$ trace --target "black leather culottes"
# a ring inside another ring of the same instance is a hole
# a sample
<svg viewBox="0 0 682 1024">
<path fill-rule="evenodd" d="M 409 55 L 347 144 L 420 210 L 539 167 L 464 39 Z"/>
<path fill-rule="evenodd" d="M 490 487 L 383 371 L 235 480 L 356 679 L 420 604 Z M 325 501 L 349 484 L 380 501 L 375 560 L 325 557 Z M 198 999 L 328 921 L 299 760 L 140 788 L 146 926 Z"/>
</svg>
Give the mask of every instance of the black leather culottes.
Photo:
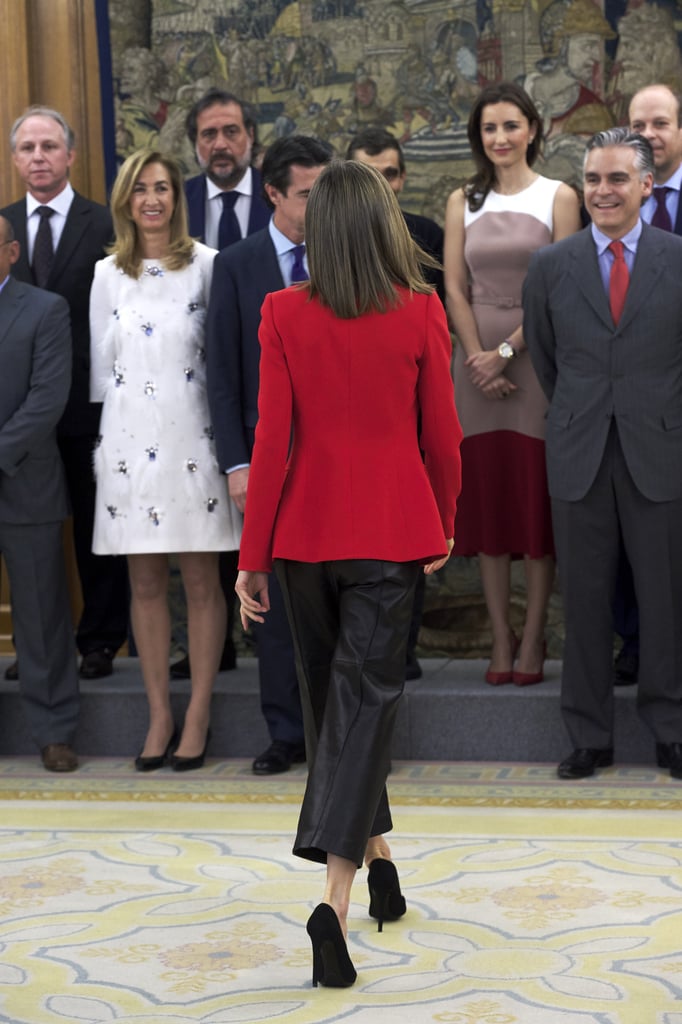
<svg viewBox="0 0 682 1024">
<path fill-rule="evenodd" d="M 312 563 L 279 560 L 274 564 L 284 595 L 293 636 L 303 712 L 309 774 L 293 854 L 324 864 L 329 852 L 362 865 L 368 837 L 390 831 L 392 823 L 385 785 L 390 763 L 392 737 L 398 701 L 404 688 L 406 649 L 416 583 L 421 567 L 416 563 L 398 563 L 373 560 L 349 560 Z"/>
</svg>

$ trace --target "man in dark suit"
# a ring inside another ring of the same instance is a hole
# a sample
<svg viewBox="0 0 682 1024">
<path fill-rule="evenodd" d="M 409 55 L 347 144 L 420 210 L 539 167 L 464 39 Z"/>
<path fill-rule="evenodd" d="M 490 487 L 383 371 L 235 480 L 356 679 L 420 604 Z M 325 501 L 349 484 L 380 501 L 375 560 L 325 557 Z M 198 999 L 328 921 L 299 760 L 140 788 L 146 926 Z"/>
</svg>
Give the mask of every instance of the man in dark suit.
<svg viewBox="0 0 682 1024">
<path fill-rule="evenodd" d="M 402 192 L 407 178 L 407 171 L 403 151 L 397 139 L 382 127 L 369 127 L 355 135 L 347 149 L 347 158 L 372 166 L 384 176 L 397 196 Z M 402 210 L 403 216 L 412 237 L 417 244 L 442 264 L 443 258 L 443 230 L 434 220 Z M 423 609 L 425 590 L 425 576 L 421 574 L 416 585 L 413 612 L 408 639 L 405 679 L 419 679 L 423 672 L 416 656 L 416 650 Z M 431 268 L 424 268 L 425 277 L 436 289 L 441 300 L 445 301 L 443 270 Z"/>
<path fill-rule="evenodd" d="M 679 200 L 682 186 L 682 132 L 680 100 L 667 85 L 653 84 L 638 91 L 632 98 L 629 108 L 630 129 L 646 137 L 652 146 L 654 161 L 654 185 L 652 195 L 647 198 L 641 208 L 642 221 L 682 236 L 682 205 Z M 615 624 L 623 642 L 614 664 L 614 681 L 618 686 L 637 683 L 639 664 L 639 620 L 631 569 L 624 556 L 619 571 L 619 582 L 616 593 Z"/>
<path fill-rule="evenodd" d="M 202 173 L 184 183 L 189 215 L 189 234 L 215 249 L 222 249 L 265 227 L 270 220 L 270 210 L 263 198 L 260 173 L 251 166 L 257 128 L 254 112 L 250 106 L 233 94 L 213 87 L 197 101 L 186 116 L 186 131 Z M 220 664 L 221 672 L 237 666 L 233 638 L 235 600 L 234 587 L 237 574 L 238 552 L 227 552 L 220 555 L 220 576 L 228 612 L 226 637 Z M 189 678 L 191 671 L 187 654 L 172 665 L 170 669 L 172 678 Z"/>
<path fill-rule="evenodd" d="M 189 233 L 211 247 L 221 249 L 265 227 L 270 219 L 270 211 L 262 197 L 260 174 L 251 164 L 256 136 L 256 121 L 251 107 L 234 95 L 213 87 L 193 105 L 187 117 L 186 130 L 202 172 L 184 183 L 189 213 Z"/>
<path fill-rule="evenodd" d="M 71 350 L 68 306 L 62 298 L 12 279 L 9 271 L 21 256 L 10 221 L 0 215 L 0 341 L 5 371 L 0 377 L 0 546 L 9 574 L 16 647 L 21 661 L 21 692 L 30 732 L 41 752 L 44 767 L 52 771 L 74 771 L 79 765 L 71 746 L 79 709 L 78 681 L 62 546 L 62 522 L 69 513 L 64 475 L 54 430 L 68 398 L 70 380 Z"/>
<path fill-rule="evenodd" d="M 593 224 L 576 234 L 533 255 L 524 287 L 524 338 L 549 403 L 546 437 L 548 479 L 565 612 L 566 632 L 562 682 L 562 713 L 575 750 L 557 767 L 560 779 L 582 778 L 613 762 L 613 689 L 611 683 L 613 600 L 621 539 L 632 569 L 640 612 L 641 656 L 638 708 L 655 737 L 657 764 L 682 779 L 682 630 L 682 321 L 679 310 L 679 283 L 682 278 L 682 239 L 642 223 L 639 209 L 653 188 L 653 153 L 647 140 L 623 127 L 596 134 L 588 145 L 584 169 L 585 204 Z"/>
<path fill-rule="evenodd" d="M 89 331 L 89 294 L 96 261 L 102 258 L 113 234 L 109 210 L 80 196 L 69 184 L 69 170 L 75 157 L 73 132 L 61 114 L 46 107 L 32 107 L 19 117 L 11 129 L 10 142 L 15 165 L 27 188 L 26 197 L 0 211 L 10 222 L 20 246 L 20 254 L 11 271 L 16 279 L 61 295 L 68 303 L 71 319 L 72 353 L 72 380 L 68 402 L 58 427 L 58 439 L 72 505 L 75 552 L 84 606 L 75 639 L 82 657 L 80 672 L 85 679 L 111 675 L 114 655 L 126 638 L 128 615 L 127 572 L 125 558 L 94 556 L 91 551 L 95 497 L 92 452 L 98 434 L 101 406 L 89 403 L 90 336 Z"/>
<path fill-rule="evenodd" d="M 261 307 L 266 295 L 307 277 L 304 248 L 304 220 L 307 197 L 316 178 L 334 154 L 330 146 L 313 138 L 296 135 L 278 140 L 266 151 L 262 167 L 263 189 L 273 213 L 269 226 L 221 252 L 216 258 L 207 319 L 207 387 L 220 470 L 227 474 L 228 493 L 239 510 L 244 511 L 257 415 L 260 350 L 258 340 Z M 279 587 L 270 585 L 271 608 L 266 623 L 256 628 L 262 709 L 271 737 L 271 746 L 252 763 L 255 774 L 270 774 L 287 770 L 292 762 L 304 759 L 303 727 L 291 636 Z"/>
<path fill-rule="evenodd" d="M 394 192 L 399 196 L 403 189 L 407 178 L 407 171 L 402 147 L 396 138 L 383 128 L 369 127 L 355 135 L 349 144 L 346 157 L 373 166 L 385 177 Z M 427 217 L 402 210 L 403 215 L 412 237 L 421 247 L 441 263 L 443 259 L 443 229 L 434 221 Z M 425 276 L 436 288 L 440 297 L 444 301 L 443 271 L 426 267 Z"/>
</svg>

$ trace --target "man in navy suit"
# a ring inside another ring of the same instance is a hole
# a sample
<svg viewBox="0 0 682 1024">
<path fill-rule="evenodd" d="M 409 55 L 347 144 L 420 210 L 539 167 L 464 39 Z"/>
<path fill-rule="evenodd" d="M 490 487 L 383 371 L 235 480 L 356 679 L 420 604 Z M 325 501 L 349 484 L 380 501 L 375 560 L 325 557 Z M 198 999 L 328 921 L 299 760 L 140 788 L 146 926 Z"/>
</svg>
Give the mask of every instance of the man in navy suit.
<svg viewBox="0 0 682 1024">
<path fill-rule="evenodd" d="M 654 161 L 654 184 L 652 194 L 643 203 L 640 214 L 643 221 L 682 236 L 682 204 L 679 199 L 682 186 L 682 134 L 680 100 L 667 85 L 653 84 L 638 91 L 632 98 L 629 108 L 630 129 L 646 137 L 652 146 Z M 619 570 L 619 579 L 616 593 L 615 624 L 623 642 L 614 664 L 614 681 L 618 686 L 637 683 L 639 666 L 639 618 L 630 565 L 623 554 Z"/>
<path fill-rule="evenodd" d="M 108 208 L 89 200 L 73 190 L 68 176 L 75 157 L 74 133 L 60 112 L 44 107 L 31 107 L 15 121 L 9 136 L 14 162 L 27 190 L 25 197 L 0 211 L 11 222 L 20 251 L 11 273 L 18 280 L 60 294 L 69 305 L 73 350 L 71 387 L 68 402 L 58 428 L 58 441 L 65 469 L 73 515 L 74 546 L 84 606 L 75 638 L 82 657 L 80 676 L 91 679 L 110 675 L 115 652 L 126 641 L 128 618 L 127 564 L 124 557 L 98 556 L 91 553 L 96 489 L 92 468 L 92 452 L 98 435 L 101 406 L 89 402 L 90 335 L 89 328 L 89 294 L 96 261 L 103 258 L 114 233 Z M 49 251 L 41 263 L 36 254 L 45 244 Z"/>
<path fill-rule="evenodd" d="M 233 94 L 217 88 L 211 88 L 193 105 L 186 118 L 186 131 L 202 173 L 185 182 L 185 192 L 188 206 L 190 235 L 216 249 L 222 249 L 265 227 L 270 220 L 270 210 L 263 197 L 260 173 L 250 165 L 257 134 L 255 114 L 249 105 Z M 228 612 L 226 637 L 220 664 L 221 672 L 235 668 L 236 658 L 233 638 L 235 598 L 234 589 L 237 574 L 238 552 L 227 552 L 220 555 L 220 577 Z M 188 678 L 192 672 L 187 654 L 172 665 L 170 671 L 172 678 Z"/>
<path fill-rule="evenodd" d="M 260 352 L 258 340 L 261 307 L 266 295 L 307 277 L 304 249 L 304 218 L 308 194 L 320 172 L 334 155 L 330 145 L 310 137 L 295 135 L 277 140 L 266 152 L 262 167 L 263 190 L 272 213 L 268 226 L 240 242 L 222 250 L 216 258 L 207 319 L 207 387 L 220 469 L 227 475 L 228 494 L 240 511 L 244 511 L 257 415 Z M 303 728 L 292 641 L 280 590 L 271 580 L 270 589 L 271 609 L 265 623 L 256 627 L 262 708 L 272 742 L 268 749 L 253 761 L 255 774 L 270 774 L 288 770 L 292 762 L 304 760 Z"/>
<path fill-rule="evenodd" d="M 260 174 L 251 164 L 256 134 L 256 121 L 250 106 L 234 95 L 213 87 L 193 105 L 187 117 L 186 130 L 202 172 L 184 183 L 189 213 L 189 234 L 212 247 L 220 249 L 265 227 L 270 219 L 270 212 L 262 196 Z M 224 196 L 230 196 L 226 211 Z"/>
<path fill-rule="evenodd" d="M 657 765 L 682 780 L 682 630 L 682 342 L 682 321 L 679 310 L 679 283 L 682 278 L 682 239 L 642 222 L 639 211 L 654 187 L 654 161 L 649 141 L 623 127 L 595 134 L 588 144 L 584 168 L 585 205 L 593 223 L 582 231 L 534 253 L 523 289 L 524 335 L 533 364 L 549 403 L 546 431 L 547 470 L 566 626 L 561 698 L 563 718 L 575 749 L 557 769 L 560 779 L 584 778 L 613 763 L 614 696 L 611 681 L 613 602 L 621 542 L 632 567 L 641 619 L 641 664 L 637 709 L 655 737 Z"/>
</svg>

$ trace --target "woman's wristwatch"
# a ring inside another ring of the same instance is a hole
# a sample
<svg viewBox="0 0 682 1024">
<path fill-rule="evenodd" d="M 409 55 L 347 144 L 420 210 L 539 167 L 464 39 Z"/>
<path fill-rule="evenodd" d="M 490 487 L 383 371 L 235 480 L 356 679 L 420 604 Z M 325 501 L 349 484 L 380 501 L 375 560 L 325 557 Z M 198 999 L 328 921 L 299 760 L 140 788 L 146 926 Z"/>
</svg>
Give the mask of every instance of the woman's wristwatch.
<svg viewBox="0 0 682 1024">
<path fill-rule="evenodd" d="M 510 360 L 516 357 L 517 353 L 509 341 L 510 340 L 504 340 L 497 349 L 499 356 L 506 360 Z"/>
</svg>

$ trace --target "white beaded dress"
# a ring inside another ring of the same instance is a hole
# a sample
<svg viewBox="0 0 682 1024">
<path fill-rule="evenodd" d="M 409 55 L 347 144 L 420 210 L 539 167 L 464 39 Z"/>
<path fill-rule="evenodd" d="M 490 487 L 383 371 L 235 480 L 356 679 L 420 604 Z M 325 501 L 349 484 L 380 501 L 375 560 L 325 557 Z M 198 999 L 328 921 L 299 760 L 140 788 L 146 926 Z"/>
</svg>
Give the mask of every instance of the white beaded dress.
<svg viewBox="0 0 682 1024">
<path fill-rule="evenodd" d="M 228 496 L 226 479 L 218 470 L 207 398 L 204 329 L 215 251 L 195 241 L 193 261 L 180 271 L 168 271 L 159 260 L 144 259 L 142 275 L 136 280 L 116 268 L 113 255 L 96 264 L 91 294 L 91 401 L 103 402 L 100 436 L 94 455 L 97 492 L 93 546 L 95 554 L 119 554 L 238 550 L 241 533 L 241 516 Z"/>
</svg>

